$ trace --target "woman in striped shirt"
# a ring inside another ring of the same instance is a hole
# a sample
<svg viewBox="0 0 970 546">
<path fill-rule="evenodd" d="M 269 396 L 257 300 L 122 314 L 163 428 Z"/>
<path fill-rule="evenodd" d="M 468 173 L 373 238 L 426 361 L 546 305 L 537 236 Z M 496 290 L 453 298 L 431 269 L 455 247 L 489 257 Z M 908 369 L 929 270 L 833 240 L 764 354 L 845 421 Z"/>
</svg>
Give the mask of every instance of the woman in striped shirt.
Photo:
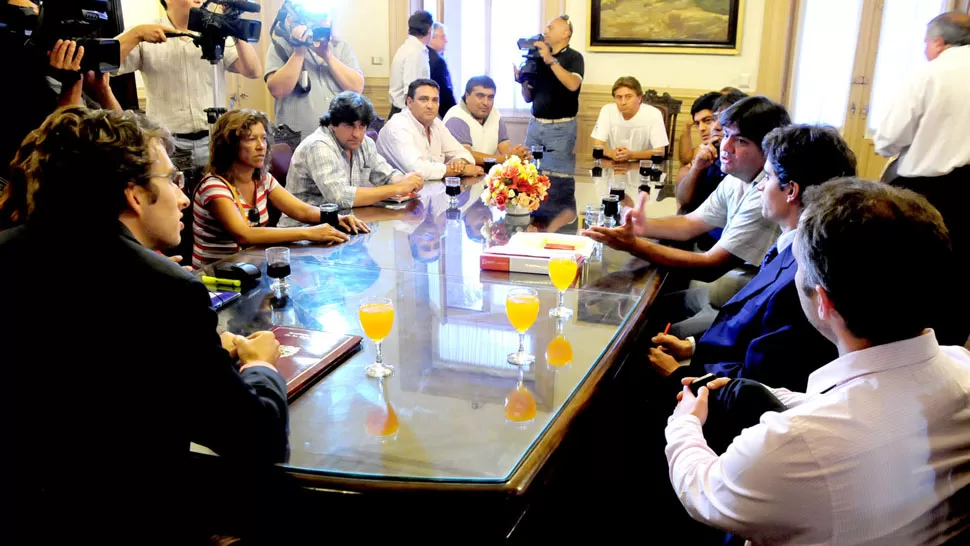
<svg viewBox="0 0 970 546">
<path fill-rule="evenodd" d="M 215 125 L 210 145 L 210 164 L 194 195 L 193 216 L 193 266 L 201 267 L 238 252 L 242 246 L 279 244 L 305 240 L 329 244 L 338 244 L 349 240 L 347 233 L 369 232 L 367 225 L 352 215 L 339 216 L 342 232 L 327 224 L 321 224 L 320 209 L 300 201 L 278 183 L 266 169 L 269 162 L 268 120 L 262 112 L 251 110 L 232 110 L 221 116 Z M 310 226 L 288 228 L 266 227 L 268 223 L 267 203 L 271 203 L 286 215 Z"/>
</svg>

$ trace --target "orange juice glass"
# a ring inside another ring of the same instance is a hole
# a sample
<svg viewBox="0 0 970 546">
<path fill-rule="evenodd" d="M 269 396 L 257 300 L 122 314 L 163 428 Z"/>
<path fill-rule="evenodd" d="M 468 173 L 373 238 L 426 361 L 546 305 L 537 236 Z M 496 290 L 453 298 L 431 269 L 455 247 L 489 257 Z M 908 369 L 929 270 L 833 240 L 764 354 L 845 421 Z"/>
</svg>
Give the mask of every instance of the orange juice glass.
<svg viewBox="0 0 970 546">
<path fill-rule="evenodd" d="M 393 373 L 394 367 L 384 363 L 382 359 L 382 342 L 389 334 L 392 328 L 394 316 L 393 304 L 389 298 L 367 298 L 359 305 L 359 318 L 365 335 L 376 343 L 376 361 L 365 368 L 365 373 L 371 377 L 385 377 Z"/>
<path fill-rule="evenodd" d="M 508 355 L 508 362 L 515 365 L 524 366 L 532 364 L 535 360 L 535 355 L 525 352 L 524 345 L 525 333 L 534 323 L 538 315 L 540 305 L 537 292 L 529 288 L 514 288 L 508 292 L 506 299 L 506 310 L 510 323 L 519 333 L 519 346 L 517 352 Z"/>
<path fill-rule="evenodd" d="M 578 265 L 575 254 L 568 252 L 554 253 L 549 260 L 549 275 L 551 280 L 559 292 L 558 306 L 549 312 L 549 316 L 559 318 L 568 318 L 573 315 L 573 311 L 565 307 L 564 300 L 564 296 L 565 292 L 575 279 L 578 269 Z"/>
</svg>

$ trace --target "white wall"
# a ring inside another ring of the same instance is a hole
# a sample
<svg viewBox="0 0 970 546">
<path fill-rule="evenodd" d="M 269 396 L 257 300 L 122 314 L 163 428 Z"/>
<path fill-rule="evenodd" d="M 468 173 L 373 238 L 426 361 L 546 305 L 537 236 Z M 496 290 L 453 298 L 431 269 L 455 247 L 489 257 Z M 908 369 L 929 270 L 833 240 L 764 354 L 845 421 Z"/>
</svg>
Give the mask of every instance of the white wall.
<svg viewBox="0 0 970 546">
<path fill-rule="evenodd" d="M 342 39 L 347 40 L 351 46 L 366 77 L 388 77 L 390 60 L 389 56 L 389 23 L 388 2 L 384 0 L 355 0 L 353 1 L 333 1 L 332 6 L 334 18 L 334 33 Z M 382 64 L 378 65 L 372 64 L 372 57 L 382 58 Z M 393 44 L 395 50 L 401 44 Z"/>
<path fill-rule="evenodd" d="M 644 53 L 594 53 L 585 51 L 587 40 L 587 13 L 589 0 L 566 0 L 566 12 L 574 23 L 574 35 L 570 46 L 584 54 L 586 73 L 584 82 L 590 84 L 611 85 L 619 76 L 632 75 L 638 78 L 645 87 L 703 89 L 717 90 L 725 86 L 756 89 L 765 0 L 745 0 L 741 54 L 732 56 L 718 55 L 652 54 Z M 747 74 L 750 81 L 743 85 L 742 74 Z"/>
</svg>

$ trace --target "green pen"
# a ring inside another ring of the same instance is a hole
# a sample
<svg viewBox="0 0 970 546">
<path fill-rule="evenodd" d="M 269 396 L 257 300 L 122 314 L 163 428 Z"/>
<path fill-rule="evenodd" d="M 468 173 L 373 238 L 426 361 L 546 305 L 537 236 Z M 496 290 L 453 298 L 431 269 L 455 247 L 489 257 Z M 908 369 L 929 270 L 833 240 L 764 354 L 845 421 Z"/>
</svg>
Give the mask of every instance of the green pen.
<svg viewBox="0 0 970 546">
<path fill-rule="evenodd" d="M 203 282 L 208 284 L 225 285 L 237 287 L 241 286 L 241 280 L 219 278 L 215 277 L 206 276 L 202 276 L 201 278 Z"/>
</svg>

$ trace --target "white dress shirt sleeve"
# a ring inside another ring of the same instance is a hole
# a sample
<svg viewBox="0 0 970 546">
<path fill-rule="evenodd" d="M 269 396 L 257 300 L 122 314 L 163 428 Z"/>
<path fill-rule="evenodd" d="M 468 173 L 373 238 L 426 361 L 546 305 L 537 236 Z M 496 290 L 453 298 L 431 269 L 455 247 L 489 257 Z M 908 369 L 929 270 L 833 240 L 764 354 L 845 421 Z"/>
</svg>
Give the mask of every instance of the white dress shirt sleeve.
<svg viewBox="0 0 970 546">
<path fill-rule="evenodd" d="M 442 152 L 445 157 L 445 161 L 448 162 L 458 158 L 464 159 L 474 166 L 475 162 L 474 156 L 455 138 L 441 120 L 435 119 L 434 123 L 441 136 L 441 140 Z"/>
<path fill-rule="evenodd" d="M 819 467 L 806 443 L 797 431 L 796 423 L 783 414 L 769 412 L 763 416 L 760 424 L 744 430 L 720 458 L 706 444 L 699 419 L 691 415 L 671 418 L 665 431 L 667 442 L 666 452 L 672 485 L 680 501 L 694 519 L 759 543 L 787 542 L 802 543 L 798 538 L 825 536 L 832 525 L 830 514 L 817 508 L 831 505 L 825 479 L 819 479 Z"/>
<path fill-rule="evenodd" d="M 774 388 L 766 386 L 767 389 L 787 408 L 793 408 L 807 401 L 811 396 L 805 393 L 794 392 L 784 388 Z"/>
<path fill-rule="evenodd" d="M 895 100 L 891 103 L 873 138 L 874 148 L 877 153 L 883 156 L 891 156 L 900 153 L 912 144 L 923 115 L 923 102 L 927 83 L 924 73 L 904 84 Z"/>
<path fill-rule="evenodd" d="M 405 58 L 403 65 L 403 79 L 402 83 L 405 91 L 405 102 L 407 89 L 410 83 L 418 79 L 426 79 L 430 78 L 430 66 L 428 53 L 426 47 L 422 50 L 413 52 Z"/>
<path fill-rule="evenodd" d="M 377 144 L 378 151 L 389 163 L 402 172 L 418 172 L 427 180 L 437 180 L 442 179 L 448 167 L 443 163 L 434 162 L 423 158 L 421 153 L 414 144 L 413 137 L 406 124 L 389 123 L 379 132 Z"/>
<path fill-rule="evenodd" d="M 142 51 L 143 43 L 141 42 L 131 49 L 129 53 L 123 60 L 118 70 L 113 74 L 116 75 L 128 74 L 141 69 L 142 63 Z"/>
</svg>

